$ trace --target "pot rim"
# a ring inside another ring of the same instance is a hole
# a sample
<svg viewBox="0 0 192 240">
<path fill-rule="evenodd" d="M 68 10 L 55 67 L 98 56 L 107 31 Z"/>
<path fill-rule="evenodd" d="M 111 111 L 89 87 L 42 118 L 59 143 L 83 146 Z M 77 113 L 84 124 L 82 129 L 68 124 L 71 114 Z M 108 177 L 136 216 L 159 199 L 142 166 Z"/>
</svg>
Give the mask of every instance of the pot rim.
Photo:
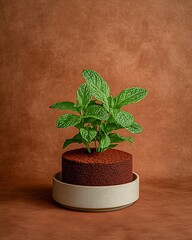
<svg viewBox="0 0 192 240">
<path fill-rule="evenodd" d="M 127 183 L 121 184 L 112 185 L 100 186 L 93 186 L 81 185 L 71 184 L 60 181 L 61 173 L 63 172 L 59 171 L 54 174 L 52 178 L 53 180 L 54 181 L 60 184 L 70 186 L 72 187 L 73 186 L 77 188 L 81 188 L 94 189 L 92 188 L 97 189 L 113 188 L 117 188 L 121 186 L 124 186 L 133 184 L 134 182 L 139 180 L 139 175 L 137 173 L 133 172 L 132 171 L 133 177 L 133 181 Z"/>
</svg>

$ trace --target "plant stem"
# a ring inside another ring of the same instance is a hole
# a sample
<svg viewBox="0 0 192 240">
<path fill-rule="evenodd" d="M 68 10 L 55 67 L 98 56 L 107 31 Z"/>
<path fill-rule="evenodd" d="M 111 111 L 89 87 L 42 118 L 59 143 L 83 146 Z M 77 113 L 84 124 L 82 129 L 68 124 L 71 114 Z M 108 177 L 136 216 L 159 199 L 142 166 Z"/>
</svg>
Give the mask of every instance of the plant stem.
<svg viewBox="0 0 192 240">
<path fill-rule="evenodd" d="M 84 117 L 82 120 L 82 127 L 84 127 Z M 84 113 L 82 109 L 81 112 L 81 116 L 84 116 Z"/>
<path fill-rule="evenodd" d="M 96 138 L 94 139 L 94 143 L 96 151 L 97 151 L 97 149 Z"/>
<path fill-rule="evenodd" d="M 84 143 L 86 146 L 88 153 L 91 153 L 91 148 L 90 150 L 89 143 L 88 142 L 84 142 Z M 84 112 L 85 111 L 81 110 L 81 116 L 84 116 Z M 82 119 L 82 127 L 84 127 L 84 119 Z"/>
<path fill-rule="evenodd" d="M 84 143 L 86 144 L 86 147 L 89 153 L 91 153 L 91 148 L 90 150 L 89 143 L 88 142 Z"/>
<path fill-rule="evenodd" d="M 101 126 L 99 126 L 99 139 L 101 139 Z M 99 141 L 99 145 L 97 151 L 98 152 L 100 152 L 101 148 L 100 150 L 100 143 Z"/>
</svg>

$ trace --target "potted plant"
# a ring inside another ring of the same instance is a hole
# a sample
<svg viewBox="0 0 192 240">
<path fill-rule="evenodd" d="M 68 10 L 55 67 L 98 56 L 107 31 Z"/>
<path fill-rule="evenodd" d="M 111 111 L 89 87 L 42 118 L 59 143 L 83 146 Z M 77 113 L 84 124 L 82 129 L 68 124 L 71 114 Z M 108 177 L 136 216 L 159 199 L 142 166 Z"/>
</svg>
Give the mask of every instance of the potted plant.
<svg viewBox="0 0 192 240">
<path fill-rule="evenodd" d="M 50 108 L 62 110 L 72 110 L 76 114 L 65 114 L 59 117 L 56 124 L 58 128 L 67 128 L 73 126 L 77 128 L 78 133 L 70 139 L 66 139 L 62 147 L 65 148 L 70 144 L 75 143 L 84 144 L 85 147 L 64 152 L 62 156 L 62 171 L 54 175 L 53 180 L 53 196 L 54 200 L 64 207 L 86 211 L 103 211 L 114 210 L 128 206 L 136 201 L 139 197 L 139 175 L 132 171 L 132 155 L 126 152 L 114 149 L 118 143 L 127 141 L 133 144 L 133 139 L 130 135 L 125 137 L 120 135 L 115 131 L 119 129 L 125 129 L 132 133 L 136 134 L 141 132 L 142 128 L 134 119 L 133 115 L 121 109 L 123 106 L 138 102 L 144 98 L 147 94 L 146 90 L 138 87 L 128 88 L 119 93 L 116 97 L 112 96 L 107 82 L 95 71 L 91 70 L 83 70 L 82 74 L 86 82 L 81 84 L 77 91 L 77 103 L 66 101 L 53 104 Z"/>
</svg>

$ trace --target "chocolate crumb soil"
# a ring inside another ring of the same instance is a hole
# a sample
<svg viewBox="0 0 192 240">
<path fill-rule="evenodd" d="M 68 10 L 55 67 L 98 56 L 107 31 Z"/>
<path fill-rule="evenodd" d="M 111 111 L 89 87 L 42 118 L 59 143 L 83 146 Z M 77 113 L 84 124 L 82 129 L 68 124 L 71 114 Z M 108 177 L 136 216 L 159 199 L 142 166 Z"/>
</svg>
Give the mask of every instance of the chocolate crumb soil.
<svg viewBox="0 0 192 240">
<path fill-rule="evenodd" d="M 118 150 L 114 149 L 109 149 L 103 152 L 99 153 L 94 150 L 91 154 L 87 152 L 86 148 L 77 149 L 65 152 L 62 157 L 62 181 L 66 183 L 78 185 L 95 186 L 103 186 L 123 184 L 132 181 L 132 155 L 123 151 Z"/>
<path fill-rule="evenodd" d="M 70 161 L 74 161 L 82 163 L 87 163 L 92 164 L 96 163 L 107 164 L 120 162 L 125 161 L 132 159 L 132 155 L 126 152 L 120 150 L 114 149 L 109 149 L 105 151 L 101 152 L 96 152 L 95 149 L 92 149 L 92 153 L 88 153 L 86 148 L 79 148 L 81 149 L 77 149 L 68 151 L 63 154 L 63 158 L 64 158 Z"/>
</svg>

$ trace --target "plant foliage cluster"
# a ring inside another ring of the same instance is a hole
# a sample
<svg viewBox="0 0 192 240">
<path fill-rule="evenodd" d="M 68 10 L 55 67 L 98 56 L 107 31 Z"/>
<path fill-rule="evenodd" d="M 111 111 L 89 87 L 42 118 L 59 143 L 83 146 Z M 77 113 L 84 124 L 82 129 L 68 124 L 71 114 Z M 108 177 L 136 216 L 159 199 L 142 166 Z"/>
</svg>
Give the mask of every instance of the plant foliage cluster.
<svg viewBox="0 0 192 240">
<path fill-rule="evenodd" d="M 133 115 L 128 112 L 122 110 L 121 108 L 126 105 L 138 102 L 144 98 L 147 94 L 146 90 L 138 87 L 128 88 L 119 93 L 115 98 L 110 93 L 109 87 L 107 83 L 96 71 L 90 70 L 83 70 L 82 74 L 86 82 L 80 85 L 77 91 L 77 103 L 67 101 L 63 102 L 58 102 L 50 106 L 50 108 L 62 110 L 71 110 L 77 113 L 75 114 L 65 114 L 59 117 L 56 124 L 58 128 L 66 128 L 74 126 L 80 131 L 76 135 L 71 138 L 66 140 L 63 145 L 63 149 L 72 143 L 84 143 L 89 153 L 91 153 L 90 143 L 94 143 L 95 148 L 97 152 L 101 152 L 113 147 L 117 146 L 117 143 L 128 141 L 133 144 L 133 137 L 124 137 L 114 132 L 114 130 L 125 129 L 132 133 L 139 133 L 142 131 L 142 127 L 135 121 Z"/>
</svg>

